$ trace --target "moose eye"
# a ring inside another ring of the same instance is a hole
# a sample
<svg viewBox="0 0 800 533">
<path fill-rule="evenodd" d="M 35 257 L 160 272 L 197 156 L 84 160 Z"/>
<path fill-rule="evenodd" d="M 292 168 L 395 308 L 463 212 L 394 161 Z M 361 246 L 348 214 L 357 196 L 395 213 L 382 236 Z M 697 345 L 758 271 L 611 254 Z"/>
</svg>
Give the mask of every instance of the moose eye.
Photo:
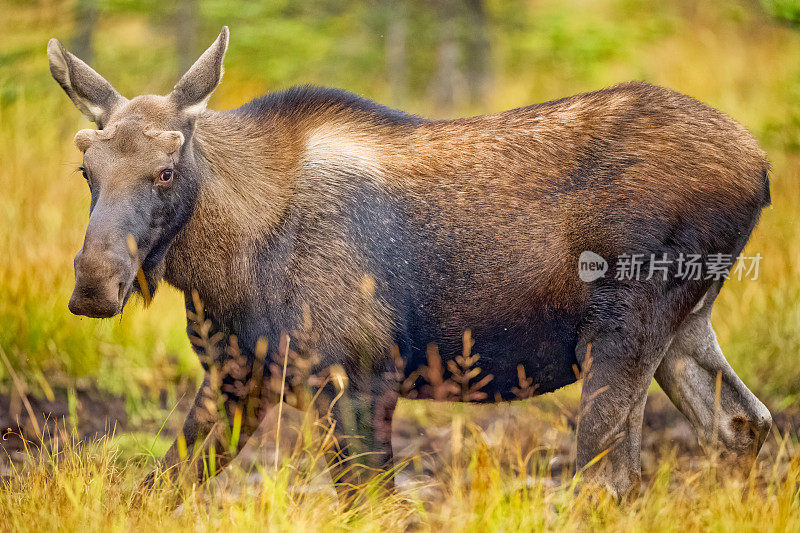
<svg viewBox="0 0 800 533">
<path fill-rule="evenodd" d="M 175 173 L 173 169 L 165 168 L 160 172 L 158 180 L 158 184 L 167 184 L 171 182 Z"/>
</svg>

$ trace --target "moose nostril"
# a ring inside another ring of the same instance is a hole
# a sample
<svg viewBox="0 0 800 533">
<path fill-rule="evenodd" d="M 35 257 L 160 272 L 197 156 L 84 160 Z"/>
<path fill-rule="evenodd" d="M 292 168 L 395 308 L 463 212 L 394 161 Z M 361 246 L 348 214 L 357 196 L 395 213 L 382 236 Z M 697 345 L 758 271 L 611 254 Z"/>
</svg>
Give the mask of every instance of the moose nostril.
<svg viewBox="0 0 800 533">
<path fill-rule="evenodd" d="M 125 285 L 123 282 L 119 282 L 118 287 L 118 300 L 121 304 L 124 298 Z"/>
</svg>

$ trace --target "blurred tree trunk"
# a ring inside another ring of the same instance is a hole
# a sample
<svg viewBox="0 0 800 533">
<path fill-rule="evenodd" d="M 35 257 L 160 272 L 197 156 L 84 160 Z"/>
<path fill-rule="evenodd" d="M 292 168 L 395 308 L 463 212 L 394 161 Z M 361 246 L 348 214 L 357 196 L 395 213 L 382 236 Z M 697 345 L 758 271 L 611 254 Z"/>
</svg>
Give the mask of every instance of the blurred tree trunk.
<svg viewBox="0 0 800 533">
<path fill-rule="evenodd" d="M 436 70 L 432 81 L 431 92 L 432 101 L 441 111 L 449 112 L 453 110 L 462 93 L 463 83 L 463 74 L 460 68 L 460 50 L 458 38 L 458 16 L 457 7 L 454 0 L 438 0 L 438 21 L 439 39 Z"/>
<path fill-rule="evenodd" d="M 74 13 L 76 24 L 76 31 L 71 43 L 72 50 L 75 55 L 90 64 L 93 62 L 93 35 L 97 20 L 98 13 L 96 0 L 78 0 L 74 9 Z"/>
<path fill-rule="evenodd" d="M 408 79 L 407 60 L 407 36 L 408 24 L 406 3 L 402 0 L 385 0 L 387 20 L 385 46 L 387 75 L 389 86 L 391 103 L 395 106 L 399 106 L 405 103 Z"/>
<path fill-rule="evenodd" d="M 178 0 L 176 7 L 174 28 L 177 41 L 176 46 L 178 76 L 182 76 L 193 64 L 197 58 L 197 39 L 199 15 L 199 9 L 198 0 Z"/>
<path fill-rule="evenodd" d="M 492 87 L 491 45 L 490 45 L 488 24 L 483 0 L 465 0 L 467 18 L 466 23 L 466 76 L 471 104 L 480 106 L 486 103 Z"/>
</svg>

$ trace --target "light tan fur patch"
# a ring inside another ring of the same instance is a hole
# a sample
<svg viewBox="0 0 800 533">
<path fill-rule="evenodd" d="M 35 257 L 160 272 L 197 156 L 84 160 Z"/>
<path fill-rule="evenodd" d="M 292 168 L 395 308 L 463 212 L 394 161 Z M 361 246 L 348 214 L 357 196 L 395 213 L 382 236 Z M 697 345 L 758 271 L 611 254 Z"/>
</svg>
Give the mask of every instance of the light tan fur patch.
<svg viewBox="0 0 800 533">
<path fill-rule="evenodd" d="M 303 160 L 304 166 L 309 169 L 351 169 L 355 171 L 379 174 L 383 173 L 382 155 L 380 151 L 381 138 L 368 131 L 361 130 L 352 125 L 333 122 L 321 125 L 310 131 L 306 139 Z"/>
</svg>

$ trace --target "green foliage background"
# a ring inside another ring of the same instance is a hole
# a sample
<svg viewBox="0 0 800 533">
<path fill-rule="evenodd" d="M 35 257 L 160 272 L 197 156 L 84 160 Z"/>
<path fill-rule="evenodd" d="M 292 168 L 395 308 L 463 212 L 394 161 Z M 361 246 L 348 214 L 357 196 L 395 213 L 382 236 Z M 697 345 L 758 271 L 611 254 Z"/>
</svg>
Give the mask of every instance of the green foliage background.
<svg viewBox="0 0 800 533">
<path fill-rule="evenodd" d="M 489 0 L 485 2 L 490 90 L 478 101 L 459 96 L 451 107 L 438 106 L 432 93 L 438 66 L 444 3 L 334 0 L 290 1 L 198 0 L 197 55 L 213 40 L 223 23 L 232 28 L 225 78 L 210 107 L 231 108 L 266 92 L 305 83 L 339 87 L 428 116 L 448 116 L 495 111 L 565 96 L 631 79 L 642 79 L 686 92 L 732 115 L 755 133 L 772 160 L 773 207 L 766 211 L 747 253 L 764 255 L 758 281 L 730 281 L 715 310 L 714 323 L 726 354 L 747 383 L 778 409 L 796 401 L 800 392 L 800 226 L 797 215 L 800 198 L 800 34 L 795 30 L 800 12 L 797 0 L 666 2 L 635 0 Z M 49 75 L 44 47 L 51 36 L 67 44 L 81 27 L 74 2 L 0 0 L 0 193 L 0 346 L 32 389 L 96 385 L 134 398 L 147 398 L 200 374 L 186 338 L 181 296 L 169 288 L 162 289 L 149 310 L 135 304 L 119 319 L 98 321 L 71 316 L 65 307 L 72 287 L 72 256 L 80 247 L 90 198 L 75 168 L 81 162 L 71 136 L 86 123 Z M 182 38 L 174 4 L 149 0 L 100 0 L 93 36 L 94 67 L 126 95 L 167 92 L 179 76 L 176 50 Z M 405 82 L 400 92 L 389 84 L 386 34 L 399 8 L 406 21 Z M 456 14 L 456 35 L 465 65 L 464 45 L 476 31 L 465 17 Z M 9 387 L 8 371 L 0 366 L 0 388 Z"/>
</svg>

